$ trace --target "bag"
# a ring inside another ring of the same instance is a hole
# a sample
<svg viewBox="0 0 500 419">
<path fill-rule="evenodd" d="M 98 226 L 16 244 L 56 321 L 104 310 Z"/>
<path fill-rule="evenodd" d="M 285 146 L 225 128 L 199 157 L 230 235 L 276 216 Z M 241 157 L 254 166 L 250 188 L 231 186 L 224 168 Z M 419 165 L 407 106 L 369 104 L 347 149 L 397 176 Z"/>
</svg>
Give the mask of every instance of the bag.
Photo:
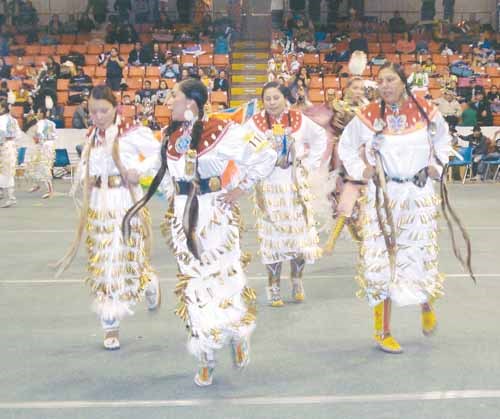
<svg viewBox="0 0 500 419">
<path fill-rule="evenodd" d="M 76 66 L 84 66 L 85 64 L 85 58 L 83 54 L 77 52 L 71 51 L 70 51 L 68 55 L 63 55 L 61 58 L 61 62 L 69 61 L 73 62 Z"/>
<path fill-rule="evenodd" d="M 468 77 L 473 76 L 474 72 L 465 62 L 461 61 L 457 61 L 452 64 L 450 68 L 450 72 L 458 77 Z"/>
</svg>

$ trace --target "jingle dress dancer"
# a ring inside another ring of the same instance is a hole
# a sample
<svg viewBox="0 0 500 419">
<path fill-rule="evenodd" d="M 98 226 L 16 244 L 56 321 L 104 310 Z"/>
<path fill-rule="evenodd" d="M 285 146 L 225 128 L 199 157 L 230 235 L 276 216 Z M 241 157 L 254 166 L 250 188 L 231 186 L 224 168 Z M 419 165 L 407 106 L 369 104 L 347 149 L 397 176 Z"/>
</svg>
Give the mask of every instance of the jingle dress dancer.
<svg viewBox="0 0 500 419">
<path fill-rule="evenodd" d="M 26 162 L 27 176 L 32 184 L 30 192 L 34 192 L 40 189 L 40 184 L 44 184 L 47 188 L 47 192 L 41 197 L 44 199 L 50 198 L 53 194 L 53 184 L 52 179 L 53 175 L 52 171 L 55 157 L 55 141 L 57 137 L 55 123 L 45 118 L 43 111 L 40 120 L 36 123 L 33 137 L 34 145 L 27 150 Z"/>
<path fill-rule="evenodd" d="M 84 228 L 87 234 L 88 274 L 86 281 L 90 286 L 94 299 L 93 308 L 98 315 L 105 334 L 104 349 L 114 350 L 120 348 L 119 335 L 120 320 L 127 315 L 134 314 L 131 307 L 145 295 L 149 310 L 155 309 L 160 304 L 160 293 L 158 279 L 151 267 L 149 257 L 151 234 L 151 220 L 146 208 L 132 220 L 132 231 L 128 240 L 124 242 L 121 232 L 121 223 L 126 212 L 142 195 L 142 189 L 138 184 L 139 176 L 150 168 L 151 157 L 156 160 L 160 145 L 149 128 L 141 126 L 134 126 L 128 129 L 120 122 L 117 113 L 117 102 L 112 90 L 105 86 L 97 86 L 92 89 L 89 104 L 89 112 L 94 124 L 89 130 L 79 169 L 83 192 L 83 199 L 76 239 L 68 252 L 57 264 L 57 277 L 69 266 L 76 254 Z"/>
<path fill-rule="evenodd" d="M 375 341 L 384 352 L 401 353 L 403 349 L 390 332 L 390 318 L 392 301 L 399 306 L 420 304 L 422 311 L 422 330 L 425 335 L 431 335 L 437 324 L 432 302 L 443 293 L 443 276 L 438 270 L 437 217 L 440 200 L 434 190 L 434 180 L 439 179 L 443 163 L 448 161 L 450 143 L 447 124 L 435 106 L 423 99 L 414 97 L 407 84 L 405 76 L 400 66 L 388 63 L 381 67 L 378 77 L 381 101 L 372 103 L 362 109 L 346 127 L 341 137 L 339 145 L 339 156 L 349 176 L 355 180 L 364 180 L 368 182 L 361 199 L 358 227 L 361 239 L 357 279 L 361 288 L 359 295 L 366 296 L 374 311 Z"/>
<path fill-rule="evenodd" d="M 263 87 L 262 96 L 265 109 L 247 121 L 245 127 L 263 138 L 267 138 L 278 152 L 278 159 L 275 167 L 270 175 L 256 186 L 257 227 L 262 261 L 268 272 L 268 298 L 272 307 L 283 306 L 280 288 L 282 262 L 291 261 L 292 298 L 297 302 L 303 301 L 305 297 L 302 277 L 305 264 L 311 264 L 321 257 L 322 251 L 318 245 L 319 239 L 311 206 L 313 198 L 309 185 L 309 178 L 319 169 L 327 143 L 327 135 L 325 130 L 299 111 L 287 109 L 286 91 L 278 82 L 269 82 Z"/>
<path fill-rule="evenodd" d="M 265 139 L 255 138 L 253 134 L 232 123 L 215 119 L 204 120 L 204 108 L 208 95 L 205 85 L 198 80 L 189 79 L 175 85 L 168 103 L 172 110 L 172 123 L 165 129 L 161 152 L 161 166 L 144 198 L 128 212 L 123 224 L 124 236 L 128 237 L 128 220 L 152 197 L 159 186 L 167 195 L 169 203 L 163 229 L 177 262 L 179 279 L 175 292 L 178 298 L 177 315 L 186 322 L 189 331 L 188 349 L 199 361 L 200 367 L 194 378 L 195 383 L 200 386 L 212 385 L 216 351 L 229 344 L 232 348 L 234 365 L 238 368 L 244 367 L 249 361 L 249 338 L 255 326 L 256 315 L 255 292 L 247 286 L 242 264 L 243 254 L 240 248 L 240 213 L 235 201 L 252 188 L 255 183 L 268 175 L 274 166 L 276 154 Z M 229 191 L 225 188 L 223 176 L 230 160 L 240 169 L 241 176 L 238 185 Z"/>
<path fill-rule="evenodd" d="M 6 100 L 2 99 L 0 102 L 0 192 L 1 194 L 0 199 L 6 198 L 4 202 L 0 205 L 0 208 L 7 208 L 15 205 L 17 201 L 14 194 L 15 190 L 15 178 L 17 158 L 16 138 L 20 135 L 20 130 L 17 121 L 9 113 L 9 106 Z"/>
</svg>

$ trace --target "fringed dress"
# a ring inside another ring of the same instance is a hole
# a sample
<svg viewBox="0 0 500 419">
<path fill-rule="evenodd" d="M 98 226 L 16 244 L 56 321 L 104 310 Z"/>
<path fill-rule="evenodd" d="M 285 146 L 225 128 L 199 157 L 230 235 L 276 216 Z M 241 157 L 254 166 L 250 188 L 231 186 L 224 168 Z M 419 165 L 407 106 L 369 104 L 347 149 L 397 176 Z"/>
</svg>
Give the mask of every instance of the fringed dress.
<svg viewBox="0 0 500 419">
<path fill-rule="evenodd" d="M 130 187 L 126 186 L 112 157 L 112 149 L 115 138 L 119 136 L 119 154 L 121 162 L 126 170 L 134 169 L 141 173 L 147 170 L 152 159 L 156 159 L 159 153 L 160 145 L 149 128 L 137 126 L 124 131 L 117 123 L 102 132 L 95 128 L 90 129 L 87 147 L 91 146 L 88 164 L 80 168 L 82 176 L 88 175 L 88 182 L 90 190 L 86 229 L 87 233 L 86 243 L 88 252 L 88 276 L 87 281 L 95 298 L 93 306 L 100 318 L 104 329 L 116 329 L 123 317 L 133 313 L 131 308 L 143 295 L 144 290 L 154 274 L 150 265 L 149 250 L 146 245 L 146 236 L 150 234 L 151 222 L 149 214 L 145 208 L 140 215 L 132 219 L 130 240 L 124 243 L 121 231 L 121 226 L 124 215 L 134 202 L 142 197 L 141 186 Z"/>
<path fill-rule="evenodd" d="M 263 137 L 268 138 L 279 151 L 281 147 L 281 137 L 273 137 L 273 126 L 280 125 L 283 130 L 290 132 L 289 136 L 293 137 L 296 152 L 295 161 L 286 169 L 276 166 L 269 176 L 256 186 L 256 205 L 258 237 L 261 257 L 264 264 L 273 264 L 295 259 L 302 258 L 309 264 L 320 258 L 321 252 L 312 205 L 313 195 L 310 188 L 310 177 L 315 175 L 322 162 L 322 157 L 327 147 L 327 135 L 325 130 L 300 112 L 295 110 L 288 110 L 277 120 L 269 116 L 269 126 L 265 111 L 260 112 L 247 122 L 245 127 Z"/>
<path fill-rule="evenodd" d="M 388 297 L 399 306 L 424 303 L 442 294 L 443 275 L 438 271 L 437 219 L 439 199 L 434 190 L 433 182 L 429 177 L 421 188 L 413 182 L 413 177 L 424 168 L 431 165 L 438 167 L 437 158 L 443 163 L 448 162 L 449 148 L 448 127 L 442 116 L 433 105 L 422 99 L 417 99 L 436 128 L 428 130 L 426 122 L 410 99 L 406 101 L 397 115 L 388 108 L 386 112 L 384 136 L 381 144 L 380 151 L 387 182 L 388 207 L 391 211 L 395 230 L 395 259 L 392 263 L 377 217 L 376 204 L 376 189 L 373 179 L 369 181 L 360 200 L 359 228 L 362 241 L 360 250 L 357 279 L 361 288 L 358 295 L 367 297 L 370 305 L 374 306 Z M 372 103 L 362 109 L 347 126 L 340 139 L 339 154 L 349 176 L 360 181 L 366 165 L 361 157 L 365 152 L 363 145 L 370 149 L 375 133 L 375 127 L 380 126 L 380 103 Z M 389 224 L 384 211 L 384 197 L 379 193 L 383 227 L 389 232 Z M 367 153 L 368 162 L 374 166 L 375 161 L 371 153 Z"/>
<path fill-rule="evenodd" d="M 20 131 L 17 121 L 9 114 L 0 115 L 0 189 L 14 188 L 15 184 L 15 178 L 17 159 L 17 149 L 15 139 L 19 135 Z"/>
<path fill-rule="evenodd" d="M 37 122 L 34 135 L 34 143 L 28 150 L 26 158 L 26 165 L 27 175 L 31 182 L 35 184 L 52 181 L 52 172 L 55 156 L 56 125 L 51 121 L 46 119 Z"/>
<path fill-rule="evenodd" d="M 195 219 L 190 220 L 197 243 L 196 256 L 188 246 L 185 214 L 188 197 L 186 193 L 187 181 L 193 168 L 186 153 L 177 151 L 176 144 L 183 135 L 183 128 L 178 129 L 170 136 L 167 153 L 169 175 L 174 187 L 170 197 L 170 208 L 166 216 L 163 229 L 176 258 L 179 271 L 176 292 L 178 303 L 176 314 L 187 323 L 189 331 L 188 350 L 199 359 L 214 359 L 214 351 L 231 342 L 248 337 L 255 327 L 256 313 L 254 290 L 248 287 L 243 268 L 247 258 L 240 248 L 240 213 L 237 206 L 227 207 L 219 199 L 225 191 L 223 175 L 230 160 L 234 161 L 244 175 L 238 186 L 246 190 L 251 188 L 257 181 L 267 176 L 274 165 L 276 155 L 267 142 L 255 139 L 234 123 L 212 119 L 204 123 L 203 133 L 197 151 L 197 175 L 200 180 L 200 191 L 197 197 L 198 213 Z"/>
</svg>

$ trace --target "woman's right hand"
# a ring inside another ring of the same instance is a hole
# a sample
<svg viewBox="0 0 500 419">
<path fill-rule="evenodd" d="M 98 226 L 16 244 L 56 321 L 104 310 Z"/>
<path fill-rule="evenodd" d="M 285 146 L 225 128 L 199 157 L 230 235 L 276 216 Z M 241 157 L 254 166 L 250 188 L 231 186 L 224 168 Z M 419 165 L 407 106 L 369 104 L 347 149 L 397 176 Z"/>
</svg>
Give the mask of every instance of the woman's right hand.
<svg viewBox="0 0 500 419">
<path fill-rule="evenodd" d="M 364 170 L 363 173 L 363 178 L 367 180 L 372 179 L 375 174 L 375 169 L 373 166 L 369 165 L 367 165 Z"/>
</svg>

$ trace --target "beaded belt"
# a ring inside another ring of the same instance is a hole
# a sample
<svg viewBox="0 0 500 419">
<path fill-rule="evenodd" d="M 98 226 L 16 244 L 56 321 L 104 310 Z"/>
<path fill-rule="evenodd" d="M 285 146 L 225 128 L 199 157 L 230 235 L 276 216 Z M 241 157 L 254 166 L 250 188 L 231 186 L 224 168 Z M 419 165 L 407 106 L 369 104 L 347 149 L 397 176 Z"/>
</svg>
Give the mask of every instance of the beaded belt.
<svg viewBox="0 0 500 419">
<path fill-rule="evenodd" d="M 428 169 L 426 166 L 414 175 L 415 176 L 405 178 L 393 177 L 386 175 L 386 181 L 388 182 L 405 183 L 410 182 L 414 183 L 417 187 L 422 188 L 426 185 L 428 177 Z"/>
<path fill-rule="evenodd" d="M 111 176 L 108 176 L 108 188 L 114 188 L 122 186 L 124 186 L 124 183 L 120 175 L 115 175 Z M 102 184 L 102 177 L 100 176 L 95 176 L 91 179 L 91 183 L 94 187 L 98 188 L 101 188 Z"/>
<path fill-rule="evenodd" d="M 219 176 L 214 176 L 209 178 L 199 179 L 199 195 L 220 191 L 222 188 L 221 180 Z M 175 181 L 176 195 L 188 195 L 190 189 L 189 188 L 191 182 L 180 180 Z"/>
</svg>

